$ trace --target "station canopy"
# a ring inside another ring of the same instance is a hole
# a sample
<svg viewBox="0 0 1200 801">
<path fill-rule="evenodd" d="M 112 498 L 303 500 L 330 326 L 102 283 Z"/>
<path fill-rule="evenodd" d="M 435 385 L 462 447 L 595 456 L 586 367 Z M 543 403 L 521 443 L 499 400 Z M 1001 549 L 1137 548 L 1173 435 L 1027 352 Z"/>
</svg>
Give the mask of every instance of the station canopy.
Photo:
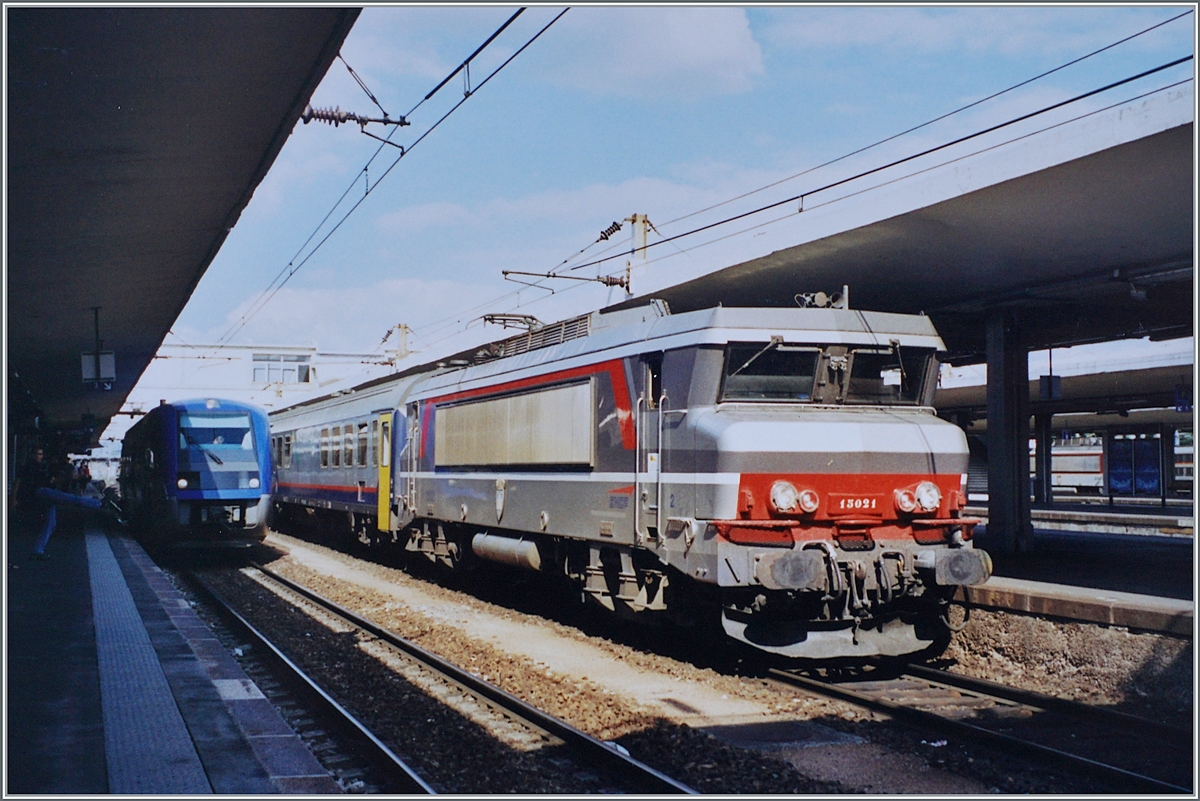
<svg viewBox="0 0 1200 801">
<path fill-rule="evenodd" d="M 5 8 L 7 64 L 7 373 L 10 430 L 30 430 L 36 423 L 43 436 L 61 430 L 68 449 L 93 446 L 148 364 L 287 139 L 360 12 L 355 8 L 190 7 L 10 7 Z M 111 382 L 85 382 L 84 353 L 95 352 L 96 306 L 102 351 L 114 354 L 100 364 L 100 378 L 116 374 Z"/>
</svg>

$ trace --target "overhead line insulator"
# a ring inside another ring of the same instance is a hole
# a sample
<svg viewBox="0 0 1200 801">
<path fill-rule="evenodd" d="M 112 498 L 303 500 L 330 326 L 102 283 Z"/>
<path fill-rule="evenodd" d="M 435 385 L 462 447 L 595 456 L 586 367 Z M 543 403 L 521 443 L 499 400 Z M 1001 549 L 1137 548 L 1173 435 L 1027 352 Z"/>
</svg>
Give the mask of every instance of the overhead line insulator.
<svg viewBox="0 0 1200 801">
<path fill-rule="evenodd" d="M 401 126 L 407 126 L 411 124 L 402 116 L 397 120 L 386 116 L 379 118 L 375 118 L 342 110 L 338 107 L 327 109 L 313 108 L 310 104 L 301 116 L 301 120 L 306 124 L 313 120 L 321 121 L 336 127 L 340 124 L 348 122 L 357 122 L 361 127 L 371 122 Z"/>
</svg>

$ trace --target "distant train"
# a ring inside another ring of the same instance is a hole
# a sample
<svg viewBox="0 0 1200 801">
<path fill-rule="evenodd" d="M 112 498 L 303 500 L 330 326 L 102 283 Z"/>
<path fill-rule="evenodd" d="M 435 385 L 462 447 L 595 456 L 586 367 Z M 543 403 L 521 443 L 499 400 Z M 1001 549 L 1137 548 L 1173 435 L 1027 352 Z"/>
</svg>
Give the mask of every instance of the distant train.
<svg viewBox="0 0 1200 801">
<path fill-rule="evenodd" d="M 159 404 L 128 430 L 123 441 L 119 482 L 126 518 L 137 535 L 149 545 L 177 547 L 246 547 L 264 539 L 271 505 L 270 490 L 272 472 L 267 415 L 262 409 L 245 403 L 211 398 Z"/>
<path fill-rule="evenodd" d="M 815 659 L 907 654 L 939 648 L 949 641 L 948 604 L 957 586 L 983 583 L 992 572 L 988 554 L 972 547 L 973 520 L 962 517 L 969 449 L 961 429 L 936 417 L 931 405 L 942 342 L 927 317 L 826 308 L 715 308 L 674 315 L 657 301 L 639 307 L 592 313 L 505 339 L 439 364 L 420 367 L 271 414 L 272 447 L 277 468 L 275 500 L 280 530 L 304 528 L 373 545 L 394 544 L 457 571 L 487 560 L 571 578 L 584 598 L 623 615 L 689 624 L 709 619 L 734 639 L 777 655 Z"/>
</svg>

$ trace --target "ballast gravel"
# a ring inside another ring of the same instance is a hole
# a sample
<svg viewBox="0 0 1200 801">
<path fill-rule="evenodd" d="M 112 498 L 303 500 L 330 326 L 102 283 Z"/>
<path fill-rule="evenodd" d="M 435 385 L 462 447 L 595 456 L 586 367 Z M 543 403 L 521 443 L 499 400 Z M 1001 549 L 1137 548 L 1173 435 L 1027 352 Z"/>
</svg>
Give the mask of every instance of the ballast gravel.
<svg viewBox="0 0 1200 801">
<path fill-rule="evenodd" d="M 598 738 L 617 741 L 635 757 L 704 793 L 908 793 L 941 794 L 1103 792 L 1108 789 L 1085 778 L 1051 772 L 970 744 L 947 741 L 846 704 L 754 680 L 756 657 L 719 638 L 691 630 L 640 626 L 572 603 L 571 593 L 538 576 L 487 567 L 462 579 L 438 578 L 418 564 L 401 569 L 272 532 L 260 557 L 275 571 L 364 616 Z M 964 673 L 1122 709 L 1179 724 L 1191 720 L 1191 642 L 1081 624 L 1065 624 L 976 610 L 967 629 L 959 634 L 938 663 Z M 472 778 L 487 754 L 506 747 L 456 716 L 430 713 L 424 723 L 412 719 L 388 729 L 419 766 L 433 767 L 446 792 L 612 792 L 587 774 L 563 779 L 537 767 L 538 751 L 523 755 L 524 768 L 489 772 L 484 781 Z M 421 695 L 385 665 L 360 649 L 361 659 L 328 668 L 344 678 L 344 690 L 364 708 L 401 707 L 382 692 Z M 293 644 L 318 665 L 330 643 L 314 641 L 311 618 L 281 609 L 272 614 L 280 629 L 297 631 Z M 727 733 L 783 719 L 796 730 L 795 738 L 730 737 Z M 252 581 L 227 578 L 226 592 L 266 593 Z M 454 735 L 433 737 L 426 732 L 441 727 Z M 278 605 L 265 594 L 256 603 Z"/>
</svg>

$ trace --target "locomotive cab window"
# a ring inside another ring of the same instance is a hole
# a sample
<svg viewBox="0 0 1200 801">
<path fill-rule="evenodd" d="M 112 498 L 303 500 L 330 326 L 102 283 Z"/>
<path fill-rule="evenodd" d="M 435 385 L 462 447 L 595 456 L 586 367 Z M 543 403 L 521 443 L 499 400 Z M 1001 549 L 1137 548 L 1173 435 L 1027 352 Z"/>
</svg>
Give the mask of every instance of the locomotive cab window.
<svg viewBox="0 0 1200 801">
<path fill-rule="evenodd" d="M 844 402 L 850 404 L 918 405 L 924 402 L 924 389 L 934 356 L 933 349 L 905 347 L 894 344 L 890 347 L 855 348 L 850 352 L 849 375 L 843 394 Z"/>
<path fill-rule="evenodd" d="M 806 402 L 812 399 L 819 352 L 818 348 L 784 345 L 780 340 L 773 340 L 769 343 L 731 343 L 726 350 L 720 401 Z"/>
</svg>

